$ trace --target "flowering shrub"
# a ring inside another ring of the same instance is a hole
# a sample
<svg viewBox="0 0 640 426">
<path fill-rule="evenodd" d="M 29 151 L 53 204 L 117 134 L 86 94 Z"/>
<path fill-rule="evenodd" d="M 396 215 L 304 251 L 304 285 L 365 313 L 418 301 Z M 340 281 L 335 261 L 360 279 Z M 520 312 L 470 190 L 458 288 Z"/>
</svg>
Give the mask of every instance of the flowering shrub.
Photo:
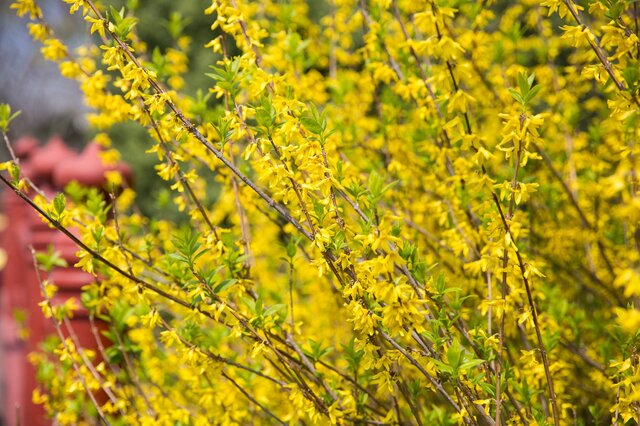
<svg viewBox="0 0 640 426">
<path fill-rule="evenodd" d="M 132 120 L 147 129 L 154 141 L 147 151 L 157 157 L 157 172 L 173 191 L 183 222 L 143 217 L 135 207 L 135 192 L 125 187 L 109 201 L 74 184 L 52 201 L 37 195 L 32 202 L 55 228 L 77 228 L 78 266 L 96 277 L 81 299 L 96 319 L 107 321 L 110 341 L 93 369 L 90 354 L 69 339 L 51 344 L 58 362 L 43 354 L 33 355 L 46 379 L 33 395 L 60 424 L 94 423 L 151 425 L 260 424 L 635 424 L 640 413 L 639 329 L 640 323 L 640 199 L 638 192 L 639 39 L 637 3 L 617 0 L 492 2 L 400 0 L 328 0 L 326 14 L 319 20 L 310 19 L 306 2 L 215 0 L 203 12 L 211 17 L 210 86 L 196 96 L 185 95 L 190 39 L 177 23 L 173 48 L 151 51 L 137 36 L 132 11 L 102 8 L 91 0 L 66 0 L 72 13 L 81 13 L 97 44 L 71 50 L 58 40 L 33 0 L 17 0 L 12 7 L 30 18 L 29 28 L 46 58 L 59 62 L 61 73 L 80 82 L 106 163 L 119 159 L 105 131 L 116 123 Z M 44 312 L 61 325 L 73 306 L 51 306 L 54 283 L 44 282 Z M 6 164 L 11 176 L 1 178 L 18 192 L 26 187 L 13 164 Z M 122 185 L 120 175 L 109 174 L 110 187 Z M 92 396 L 102 388 L 104 403 Z"/>
</svg>

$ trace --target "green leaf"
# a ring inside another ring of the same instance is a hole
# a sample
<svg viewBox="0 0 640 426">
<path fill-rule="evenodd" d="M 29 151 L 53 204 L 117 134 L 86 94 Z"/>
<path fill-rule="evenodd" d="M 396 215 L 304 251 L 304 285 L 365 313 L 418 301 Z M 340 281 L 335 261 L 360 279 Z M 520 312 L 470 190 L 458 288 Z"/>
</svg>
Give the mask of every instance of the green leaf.
<svg viewBox="0 0 640 426">
<path fill-rule="evenodd" d="M 297 250 L 297 245 L 299 244 L 299 240 L 295 238 L 291 237 L 286 247 L 287 255 L 291 260 L 295 257 Z"/>
<path fill-rule="evenodd" d="M 231 135 L 230 126 L 231 128 L 231 119 L 224 117 L 219 117 L 217 122 L 214 128 L 220 139 L 223 145 L 228 141 Z"/>
<path fill-rule="evenodd" d="M 217 81 L 217 86 L 230 93 L 232 97 L 235 97 L 239 91 L 238 73 L 239 67 L 239 60 L 235 60 L 230 63 L 225 63 L 224 68 L 209 66 L 215 72 L 211 73 L 205 73 L 205 75 Z"/>
<path fill-rule="evenodd" d="M 435 360 L 432 360 L 436 365 L 441 373 L 447 374 L 449 375 L 453 375 L 454 371 L 454 369 L 448 365 L 438 360 L 433 359 Z"/>
<path fill-rule="evenodd" d="M 54 208 L 59 217 L 63 212 L 64 212 L 66 204 L 66 200 L 65 195 L 61 193 L 57 195 L 56 196 L 53 201 Z"/>
<path fill-rule="evenodd" d="M 257 297 L 259 298 L 255 301 L 254 310 L 254 314 L 256 314 L 258 316 L 262 316 L 263 312 L 263 302 L 261 297 Z"/>
<path fill-rule="evenodd" d="M 439 294 L 444 294 L 446 290 L 445 276 L 442 272 L 441 274 L 439 274 L 436 280 L 435 285 L 436 289 Z"/>
<path fill-rule="evenodd" d="M 328 346 L 323 348 L 321 344 L 312 339 L 308 339 L 308 349 L 303 347 L 303 351 L 305 355 L 313 359 L 314 362 L 317 362 L 319 359 L 333 351 L 333 348 Z"/>
<path fill-rule="evenodd" d="M 10 172 L 12 179 L 12 183 L 14 186 L 18 186 L 20 179 L 20 172 L 21 174 L 20 168 L 17 164 L 13 163 L 11 163 Z"/>
<path fill-rule="evenodd" d="M 264 96 L 261 100 L 261 104 L 256 110 L 256 120 L 259 125 L 268 130 L 272 128 L 275 123 L 276 117 L 276 111 L 272 103 L 271 96 Z"/>
<path fill-rule="evenodd" d="M 164 25 L 167 29 L 171 35 L 172 39 L 178 39 L 183 32 L 184 28 L 191 22 L 191 20 L 183 17 L 179 11 L 172 12 L 168 21 Z"/>
<path fill-rule="evenodd" d="M 116 25 L 116 26 L 121 22 L 124 15 L 124 8 L 121 8 L 120 11 L 119 11 L 112 6 L 110 6 L 109 9 L 108 17 L 110 17 Z"/>
<path fill-rule="evenodd" d="M 208 251 L 205 249 L 199 241 L 201 234 L 199 233 L 193 233 L 190 228 L 187 228 L 173 240 L 173 244 L 177 252 L 169 254 L 169 257 L 188 264 L 190 268 L 194 267 L 195 261 Z"/>
<path fill-rule="evenodd" d="M 508 90 L 512 97 L 518 102 L 522 104 L 526 103 L 525 102 L 520 93 L 515 90 L 516 89 L 509 88 Z"/>
<path fill-rule="evenodd" d="M 400 182 L 398 181 L 394 181 L 384 186 L 381 191 L 381 195 L 382 195 L 387 192 L 387 191 L 395 186 Z"/>
<path fill-rule="evenodd" d="M 218 294 L 234 285 L 237 281 L 236 279 L 226 279 L 221 282 L 213 289 L 214 293 Z"/>
<path fill-rule="evenodd" d="M 611 2 L 611 4 L 608 10 L 605 14 L 605 18 L 606 17 L 613 21 L 617 21 L 618 19 L 622 14 L 624 12 L 625 6 L 624 2 L 620 1 L 614 1 L 616 2 Z"/>
<path fill-rule="evenodd" d="M 344 355 L 349 366 L 352 371 L 357 371 L 361 361 L 364 355 L 364 351 L 360 349 L 356 350 L 355 345 L 355 339 L 356 338 L 352 337 L 348 344 L 341 344 L 341 347 L 344 352 Z"/>
<path fill-rule="evenodd" d="M 462 370 L 469 370 L 475 367 L 484 363 L 484 361 L 480 359 L 474 359 L 472 360 L 465 361 L 458 367 Z"/>
<path fill-rule="evenodd" d="M 535 79 L 535 75 L 533 72 L 531 75 L 527 77 L 527 83 L 528 89 L 532 88 L 533 87 L 533 83 Z"/>
<path fill-rule="evenodd" d="M 0 104 L 0 130 L 3 132 L 7 132 L 9 129 L 9 123 L 15 118 L 20 115 L 21 111 L 17 111 L 11 115 L 11 109 L 10 105 L 6 104 Z"/>
<path fill-rule="evenodd" d="M 218 81 L 222 81 L 224 80 L 224 76 L 218 72 L 213 72 L 215 73 L 205 73 L 205 77 L 206 76 L 213 79 Z M 216 68 L 214 68 L 215 71 L 219 70 Z"/>
<path fill-rule="evenodd" d="M 447 359 L 450 366 L 455 370 L 459 369 L 462 361 L 462 357 L 463 351 L 459 341 L 455 338 L 447 351 Z"/>
<path fill-rule="evenodd" d="M 638 85 L 638 81 L 640 77 L 640 72 L 637 66 L 630 65 L 625 68 L 622 73 L 623 77 L 627 83 L 628 87 L 632 90 Z"/>
<path fill-rule="evenodd" d="M 59 253 L 53 250 L 53 246 L 49 245 L 46 253 L 42 252 L 36 253 L 36 260 L 38 264 L 40 269 L 49 272 L 55 267 L 64 267 L 68 266 L 66 261 L 60 257 Z"/>
<path fill-rule="evenodd" d="M 191 258 L 191 261 L 194 262 L 203 255 L 207 252 L 207 250 L 203 248 L 193 254 Z"/>
<path fill-rule="evenodd" d="M 376 200 L 382 195 L 384 182 L 383 178 L 374 170 L 369 175 L 368 183 L 368 187 L 372 200 Z"/>
<path fill-rule="evenodd" d="M 100 243 L 104 235 L 104 227 L 100 225 L 98 225 L 91 229 L 92 236 L 95 242 L 98 244 Z"/>
<path fill-rule="evenodd" d="M 528 91 L 529 89 L 528 79 L 523 73 L 519 73 L 517 77 L 517 83 L 519 87 L 520 91 L 520 93 L 523 97 Z"/>
<path fill-rule="evenodd" d="M 321 125 L 315 118 L 311 117 L 302 117 L 300 120 L 304 127 L 312 133 L 319 135 L 322 133 L 322 127 Z"/>
<path fill-rule="evenodd" d="M 535 86 L 534 85 L 524 98 L 524 103 L 527 104 L 537 95 L 540 90 L 541 87 L 538 85 Z"/>
<path fill-rule="evenodd" d="M 128 35 L 138 22 L 137 18 L 131 17 L 126 17 L 119 22 L 116 28 L 116 32 L 119 37 L 124 38 Z"/>
<path fill-rule="evenodd" d="M 322 140 L 326 138 L 325 132 L 327 125 L 326 119 L 325 115 L 318 112 L 317 107 L 312 103 L 309 108 L 310 113 L 312 114 L 303 116 L 300 120 L 303 125 L 311 132 L 321 137 Z"/>
<path fill-rule="evenodd" d="M 266 317 L 271 316 L 284 309 L 288 306 L 284 304 L 276 304 L 272 306 L 265 310 L 263 315 Z"/>
</svg>

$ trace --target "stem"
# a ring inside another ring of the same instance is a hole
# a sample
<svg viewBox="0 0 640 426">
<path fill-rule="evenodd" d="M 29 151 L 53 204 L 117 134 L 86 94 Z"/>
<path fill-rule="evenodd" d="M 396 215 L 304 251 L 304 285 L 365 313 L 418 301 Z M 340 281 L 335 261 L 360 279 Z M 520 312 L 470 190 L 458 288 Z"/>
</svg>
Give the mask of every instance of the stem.
<svg viewBox="0 0 640 426">
<path fill-rule="evenodd" d="M 202 203 L 201 203 L 181 169 L 175 160 L 173 153 L 169 148 L 160 130 L 156 121 L 143 101 L 141 99 L 141 103 L 146 114 L 155 132 L 159 142 L 169 161 L 172 166 L 176 166 L 179 177 L 179 181 L 187 190 L 188 194 L 203 218 L 205 222 L 214 235 L 216 240 L 220 241 L 216 228 L 212 223 Z"/>
<path fill-rule="evenodd" d="M 290 301 L 291 319 L 291 333 L 295 335 L 295 323 L 294 312 L 293 289 L 293 259 L 290 259 L 289 262 L 289 297 Z"/>
<path fill-rule="evenodd" d="M 531 289 L 528 278 L 525 275 L 526 268 L 520 252 L 516 250 L 516 255 L 527 295 L 528 302 L 530 306 L 539 349 L 544 369 L 552 407 L 554 419 L 554 425 L 559 426 L 559 415 L 556 395 L 554 389 L 553 380 L 550 371 L 549 362 L 547 356 L 546 349 L 543 342 L 538 319 L 537 310 L 532 295 Z M 504 228 L 510 233 L 510 228 L 496 194 L 492 193 L 494 201 L 498 207 L 499 212 Z"/>
<path fill-rule="evenodd" d="M 270 410 L 260 403 L 254 398 L 243 388 L 224 371 L 220 374 L 234 385 L 247 399 L 259 407 L 267 414 L 283 426 L 287 426 L 287 423 L 286 423 L 274 414 Z"/>
</svg>

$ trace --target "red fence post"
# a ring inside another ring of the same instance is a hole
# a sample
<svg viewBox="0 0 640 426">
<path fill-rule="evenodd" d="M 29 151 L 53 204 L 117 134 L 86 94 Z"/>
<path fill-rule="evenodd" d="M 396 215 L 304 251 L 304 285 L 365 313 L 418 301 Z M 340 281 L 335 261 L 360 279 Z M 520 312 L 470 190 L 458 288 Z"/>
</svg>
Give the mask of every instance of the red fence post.
<svg viewBox="0 0 640 426">
<path fill-rule="evenodd" d="M 65 236 L 47 225 L 38 214 L 10 191 L 5 191 L 3 198 L 8 225 L 1 242 L 9 255 L 2 279 L 2 292 L 0 296 L 2 341 L 4 348 L 4 374 L 6 387 L 4 406 L 8 425 L 44 426 L 52 423 L 45 418 L 43 407 L 32 403 L 32 392 L 37 386 L 35 369 L 27 360 L 28 353 L 35 351 L 47 335 L 54 333 L 53 320 L 44 318 L 38 303 L 42 300 L 37 273 L 34 267 L 30 250 L 31 245 L 36 251 L 46 251 L 51 245 L 70 266 L 51 271 L 50 279 L 59 289 L 53 303 L 63 303 L 70 298 L 75 298 L 80 306 L 81 288 L 95 280 L 91 275 L 75 268 L 77 247 Z M 132 175 L 128 166 L 106 167 L 100 159 L 100 147 L 93 142 L 79 155 L 71 150 L 58 138 L 53 138 L 42 148 L 22 149 L 22 172 L 49 196 L 63 189 L 66 184 L 75 181 L 85 186 L 103 187 L 106 183 L 105 174 L 108 170 L 118 169 L 127 179 Z M 70 321 L 81 346 L 96 350 L 97 346 L 87 311 L 81 307 Z M 26 341 L 18 335 L 20 329 L 13 316 L 14 311 L 24 312 L 29 336 Z M 19 143 L 24 147 L 33 142 L 26 141 Z"/>
</svg>

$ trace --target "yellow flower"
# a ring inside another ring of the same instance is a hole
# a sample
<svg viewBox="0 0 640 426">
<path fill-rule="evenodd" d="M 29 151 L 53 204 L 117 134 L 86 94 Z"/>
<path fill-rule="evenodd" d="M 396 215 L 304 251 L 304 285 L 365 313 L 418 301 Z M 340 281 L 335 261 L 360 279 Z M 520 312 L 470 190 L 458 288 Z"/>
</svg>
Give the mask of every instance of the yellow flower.
<svg viewBox="0 0 640 426">
<path fill-rule="evenodd" d="M 18 0 L 13 3 L 10 6 L 11 9 L 16 9 L 16 14 L 20 17 L 28 14 L 31 20 L 40 19 L 42 18 L 42 13 L 41 9 L 37 6 L 33 0 Z"/>
<path fill-rule="evenodd" d="M 42 54 L 44 58 L 53 61 L 57 61 L 66 57 L 67 53 L 66 47 L 60 40 L 53 38 L 44 41 L 44 45 L 41 49 Z"/>
</svg>

